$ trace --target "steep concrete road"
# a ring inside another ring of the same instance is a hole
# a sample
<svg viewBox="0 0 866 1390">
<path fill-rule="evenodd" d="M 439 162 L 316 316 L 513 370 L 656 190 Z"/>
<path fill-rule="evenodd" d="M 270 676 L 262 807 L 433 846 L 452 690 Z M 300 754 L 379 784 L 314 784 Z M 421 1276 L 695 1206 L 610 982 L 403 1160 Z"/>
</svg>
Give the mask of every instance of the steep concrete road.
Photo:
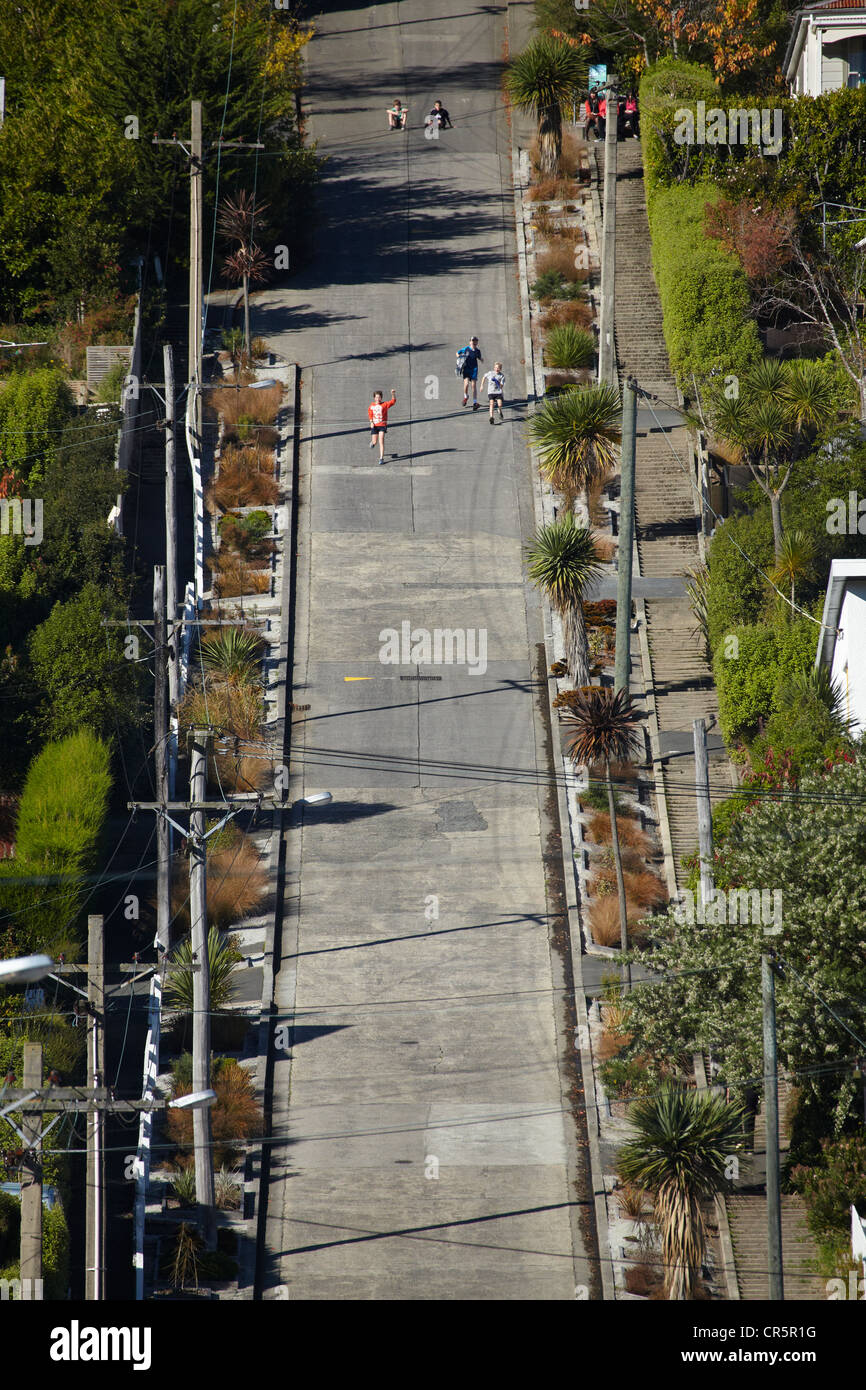
<svg viewBox="0 0 866 1390">
<path fill-rule="evenodd" d="M 505 7 L 468 5 L 458 0 L 405 0 L 398 5 L 329 7 L 308 50 L 310 134 L 326 156 L 317 260 L 284 290 L 258 296 L 253 329 L 303 369 L 304 413 L 294 700 L 312 707 L 296 730 L 293 795 L 329 788 L 333 805 L 307 814 L 290 844 L 287 921 L 277 987 L 280 1010 L 294 1021 L 291 1053 L 275 1065 L 275 1144 L 269 1188 L 264 1284 L 287 1286 L 292 1299 L 570 1299 L 593 1278 L 582 1239 L 575 1123 L 563 1098 L 558 1055 L 568 1050 L 559 959 L 549 940 L 550 909 L 543 866 L 547 789 L 536 668 L 542 616 L 522 572 L 522 543 L 534 526 L 529 458 L 520 438 L 523 387 L 508 134 L 500 93 Z M 477 333 L 487 366 L 501 358 L 508 378 L 507 424 L 490 428 L 485 411 L 462 410 L 453 353 Z M 478 645 L 461 664 L 381 664 L 382 630 L 459 629 Z M 397 390 L 384 468 L 368 448 L 366 412 L 374 388 Z M 440 96 L 456 126 L 437 142 L 425 140 L 421 121 Z M 397 95 L 411 107 L 408 133 L 389 133 L 384 110 Z"/>
</svg>

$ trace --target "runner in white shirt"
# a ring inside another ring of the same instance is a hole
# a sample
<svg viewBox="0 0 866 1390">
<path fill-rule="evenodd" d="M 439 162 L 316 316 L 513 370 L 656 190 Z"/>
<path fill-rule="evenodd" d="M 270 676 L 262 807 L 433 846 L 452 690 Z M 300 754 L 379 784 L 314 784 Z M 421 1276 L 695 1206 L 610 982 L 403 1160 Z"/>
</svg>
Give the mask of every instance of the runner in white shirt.
<svg viewBox="0 0 866 1390">
<path fill-rule="evenodd" d="M 494 425 L 494 405 L 498 407 L 499 421 L 503 423 L 503 397 L 505 376 L 502 371 L 502 362 L 495 362 L 493 371 L 486 372 L 482 378 L 481 383 L 482 389 L 486 381 L 489 406 L 489 424 Z"/>
</svg>

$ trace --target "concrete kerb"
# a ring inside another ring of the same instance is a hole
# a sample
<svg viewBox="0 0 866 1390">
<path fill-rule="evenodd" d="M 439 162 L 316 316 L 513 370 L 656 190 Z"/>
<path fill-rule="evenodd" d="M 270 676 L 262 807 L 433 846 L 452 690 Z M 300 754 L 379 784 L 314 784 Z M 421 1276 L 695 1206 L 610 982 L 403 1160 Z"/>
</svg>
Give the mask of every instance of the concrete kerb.
<svg viewBox="0 0 866 1390">
<path fill-rule="evenodd" d="M 270 879 L 275 886 L 272 911 L 268 914 L 263 952 L 262 989 L 257 1046 L 257 1091 L 263 1103 L 268 1138 L 272 1131 L 273 1095 L 279 1093 L 276 1085 L 278 1068 L 272 1042 L 277 1010 L 274 996 L 277 952 L 281 945 L 281 928 L 284 909 L 284 875 L 286 871 L 286 825 L 288 808 L 277 807 L 272 814 L 272 838 Z M 287 494 L 280 595 L 280 635 L 276 676 L 276 722 L 282 733 L 282 761 L 285 766 L 289 755 L 290 721 L 291 642 L 295 582 L 292 541 L 296 531 L 299 464 L 300 367 L 295 364 L 293 374 L 293 405 L 291 415 L 291 469 L 289 480 L 280 479 Z M 263 1152 L 246 1189 L 252 1200 L 248 1216 L 255 1236 L 244 1243 L 243 1279 L 258 1295 L 256 1251 L 261 1249 L 265 1214 L 260 1205 L 262 1174 L 270 1168 L 271 1154 Z"/>
<path fill-rule="evenodd" d="M 566 772 L 557 734 L 559 723 L 549 683 L 547 690 L 559 820 L 569 944 L 574 983 L 576 1017 L 581 1025 L 586 1014 L 581 945 L 581 927 L 574 867 L 574 849 L 566 790 Z M 531 334 L 522 184 L 520 176 L 520 151 L 512 144 L 512 162 L 518 259 L 518 272 L 523 330 L 527 405 L 543 396 L 543 374 L 535 362 Z M 614 1300 L 613 1260 L 610 1255 L 606 1200 L 599 1137 L 597 1111 L 588 1102 L 586 1113 L 590 1169 L 603 1300 Z M 579 1054 L 585 1097 L 595 1097 L 594 1068 L 588 1027 L 579 1026 L 577 1050 Z M 553 493 L 542 484 L 534 451 L 533 489 L 537 524 L 541 525 L 553 519 Z M 547 601 L 543 599 L 545 649 L 548 668 L 554 659 L 553 640 L 553 614 Z"/>
</svg>

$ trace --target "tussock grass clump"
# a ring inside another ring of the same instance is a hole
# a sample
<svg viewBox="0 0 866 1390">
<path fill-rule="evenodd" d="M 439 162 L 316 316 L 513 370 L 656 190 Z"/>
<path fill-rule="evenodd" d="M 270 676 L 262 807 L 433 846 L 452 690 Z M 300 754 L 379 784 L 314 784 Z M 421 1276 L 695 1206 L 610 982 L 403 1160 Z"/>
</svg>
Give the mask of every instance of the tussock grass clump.
<svg viewBox="0 0 866 1390">
<path fill-rule="evenodd" d="M 270 425 L 275 421 L 283 396 L 283 387 L 279 385 L 262 389 L 253 389 L 249 387 L 223 387 L 208 393 L 208 405 L 217 413 L 223 416 L 227 427 L 236 426 L 243 419 L 262 425 Z"/>
<path fill-rule="evenodd" d="M 538 276 L 550 272 L 557 274 L 563 281 L 581 283 L 587 280 L 589 274 L 588 270 L 577 268 L 575 262 L 576 241 L 564 241 L 560 244 L 555 244 L 536 258 L 536 268 Z"/>
<path fill-rule="evenodd" d="M 564 324 L 572 324 L 582 327 L 589 327 L 593 320 L 593 313 L 591 305 L 583 299 L 558 303 L 547 309 L 540 319 L 541 328 L 544 333 L 549 333 L 551 329 Z"/>
<path fill-rule="evenodd" d="M 256 447 L 242 449 L 231 445 L 225 451 L 220 461 L 218 476 L 208 489 L 208 502 L 224 511 L 239 507 L 259 504 L 273 505 L 279 498 L 279 487 L 273 475 L 273 457 L 269 450 Z"/>
<path fill-rule="evenodd" d="M 239 597 L 245 594 L 266 593 L 270 590 L 271 577 L 270 568 L 259 568 L 228 551 L 218 557 L 219 562 L 212 575 L 212 583 L 214 591 L 219 598 Z"/>
</svg>

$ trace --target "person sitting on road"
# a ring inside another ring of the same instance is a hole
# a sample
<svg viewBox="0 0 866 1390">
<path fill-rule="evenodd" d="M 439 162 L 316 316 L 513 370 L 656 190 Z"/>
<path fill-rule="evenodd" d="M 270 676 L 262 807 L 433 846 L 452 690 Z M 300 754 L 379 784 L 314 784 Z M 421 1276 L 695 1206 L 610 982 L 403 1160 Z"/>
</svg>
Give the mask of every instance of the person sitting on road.
<svg viewBox="0 0 866 1390">
<path fill-rule="evenodd" d="M 405 129 L 408 112 L 408 107 L 402 105 L 400 99 L 395 99 L 387 113 L 389 120 L 389 129 Z"/>
<path fill-rule="evenodd" d="M 434 125 L 440 128 L 453 128 L 449 113 L 440 100 L 436 99 L 427 121 L 427 125 Z"/>
</svg>

